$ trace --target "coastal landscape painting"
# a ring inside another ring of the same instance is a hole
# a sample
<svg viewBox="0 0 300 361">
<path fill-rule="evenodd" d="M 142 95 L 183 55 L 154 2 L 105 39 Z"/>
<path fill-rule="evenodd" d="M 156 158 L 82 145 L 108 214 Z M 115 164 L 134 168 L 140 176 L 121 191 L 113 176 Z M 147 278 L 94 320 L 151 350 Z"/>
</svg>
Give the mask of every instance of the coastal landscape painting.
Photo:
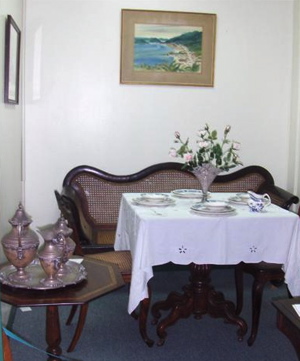
<svg viewBox="0 0 300 361">
<path fill-rule="evenodd" d="M 180 26 L 172 26 L 145 24 L 135 24 L 134 47 L 134 69 L 137 71 L 151 71 L 174 72 L 201 72 L 202 35 L 202 27 Z"/>
<path fill-rule="evenodd" d="M 169 85 L 213 86 L 214 76 L 214 60 L 216 25 L 216 14 L 211 14 L 139 10 L 132 10 L 122 9 L 121 62 L 120 83 L 125 84 L 146 84 Z"/>
</svg>

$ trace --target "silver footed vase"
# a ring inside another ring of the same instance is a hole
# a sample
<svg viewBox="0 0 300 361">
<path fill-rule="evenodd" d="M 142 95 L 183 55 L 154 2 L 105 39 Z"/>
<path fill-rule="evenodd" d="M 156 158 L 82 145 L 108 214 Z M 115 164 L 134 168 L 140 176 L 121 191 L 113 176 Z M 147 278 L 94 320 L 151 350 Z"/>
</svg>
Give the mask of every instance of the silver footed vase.
<svg viewBox="0 0 300 361">
<path fill-rule="evenodd" d="M 208 198 L 209 187 L 210 187 L 216 177 L 222 170 L 214 166 L 214 165 L 210 163 L 206 163 L 201 166 L 199 166 L 193 169 L 192 172 L 200 182 L 202 193 L 202 198 L 201 202 L 206 202 Z"/>
</svg>

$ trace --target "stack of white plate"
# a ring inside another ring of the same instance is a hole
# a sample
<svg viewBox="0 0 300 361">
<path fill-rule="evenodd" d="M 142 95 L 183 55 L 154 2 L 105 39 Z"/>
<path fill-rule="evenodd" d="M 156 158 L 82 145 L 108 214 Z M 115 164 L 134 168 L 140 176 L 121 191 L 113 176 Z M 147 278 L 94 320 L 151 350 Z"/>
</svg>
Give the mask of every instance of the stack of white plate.
<svg viewBox="0 0 300 361">
<path fill-rule="evenodd" d="M 178 189 L 172 191 L 172 195 L 177 196 L 175 197 L 186 198 L 202 198 L 202 194 L 203 195 L 201 190 L 193 189 Z"/>
<path fill-rule="evenodd" d="M 154 207 L 161 206 L 166 206 L 175 204 L 175 200 L 169 197 L 169 195 L 161 193 L 144 193 L 139 197 L 132 200 L 136 204 L 146 206 L 156 206 Z"/>
<path fill-rule="evenodd" d="M 197 203 L 191 207 L 191 210 L 195 213 L 202 215 L 217 216 L 224 216 L 231 215 L 235 214 L 235 208 L 231 206 L 226 202 L 220 201 L 214 201 L 213 200 L 203 203 Z"/>
</svg>

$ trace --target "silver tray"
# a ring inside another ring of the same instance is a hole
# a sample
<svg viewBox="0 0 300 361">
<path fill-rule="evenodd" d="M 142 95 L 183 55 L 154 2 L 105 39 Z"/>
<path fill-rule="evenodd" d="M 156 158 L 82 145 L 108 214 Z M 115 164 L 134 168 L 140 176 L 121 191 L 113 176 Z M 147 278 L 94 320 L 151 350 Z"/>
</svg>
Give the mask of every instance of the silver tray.
<svg viewBox="0 0 300 361">
<path fill-rule="evenodd" d="M 36 259 L 24 269 L 29 274 L 29 278 L 25 281 L 18 283 L 13 280 L 10 275 L 17 270 L 13 265 L 9 264 L 4 266 L 0 268 L 0 283 L 13 287 L 40 290 L 52 289 L 65 287 L 69 285 L 73 285 L 79 283 L 87 278 L 87 273 L 84 266 L 72 261 L 68 261 L 65 265 L 65 271 L 63 275 L 57 277 L 62 282 L 58 285 L 46 286 L 40 281 L 46 278 L 46 274 L 42 268 L 38 259 Z"/>
</svg>

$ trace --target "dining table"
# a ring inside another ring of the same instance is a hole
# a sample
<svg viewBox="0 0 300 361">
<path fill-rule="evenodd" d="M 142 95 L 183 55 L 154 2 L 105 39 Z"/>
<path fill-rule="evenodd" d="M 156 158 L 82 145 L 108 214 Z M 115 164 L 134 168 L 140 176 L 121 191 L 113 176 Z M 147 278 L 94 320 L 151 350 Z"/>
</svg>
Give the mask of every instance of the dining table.
<svg viewBox="0 0 300 361">
<path fill-rule="evenodd" d="M 247 331 L 247 323 L 235 313 L 235 306 L 233 302 L 225 300 L 223 294 L 215 290 L 211 282 L 210 273 L 213 265 L 235 265 L 241 262 L 250 263 L 257 263 L 262 261 L 281 264 L 285 275 L 285 281 L 292 296 L 300 296 L 300 222 L 297 214 L 279 207 L 272 203 L 259 212 L 252 212 L 245 200 L 235 193 L 210 193 L 207 203 L 201 203 L 201 197 L 196 190 L 174 190 L 174 192 L 162 194 L 123 193 L 120 206 L 115 243 L 115 250 L 130 250 L 132 257 L 132 275 L 129 295 L 128 310 L 130 314 L 137 308 L 141 301 L 149 297 L 147 284 L 154 274 L 153 267 L 171 262 L 180 265 L 189 265 L 190 273 L 189 282 L 183 288 L 183 293 L 171 292 L 166 299 L 155 303 L 152 307 L 153 322 L 157 324 L 158 345 L 162 345 L 167 337 L 166 329 L 179 319 L 193 315 L 198 320 L 205 314 L 223 318 L 228 322 L 237 326 L 238 339 L 242 340 Z M 169 310 L 168 315 L 161 320 L 161 310 Z"/>
</svg>

